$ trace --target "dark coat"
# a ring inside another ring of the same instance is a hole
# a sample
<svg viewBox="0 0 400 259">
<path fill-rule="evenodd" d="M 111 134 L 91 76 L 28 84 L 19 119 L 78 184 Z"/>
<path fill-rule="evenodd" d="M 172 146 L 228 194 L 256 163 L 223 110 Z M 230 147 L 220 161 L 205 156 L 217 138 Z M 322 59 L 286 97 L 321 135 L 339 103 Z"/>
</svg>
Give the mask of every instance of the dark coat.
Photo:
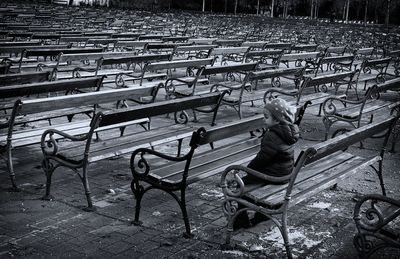
<svg viewBox="0 0 400 259">
<path fill-rule="evenodd" d="M 265 174 L 273 176 L 282 176 L 290 174 L 294 164 L 294 145 L 299 138 L 299 129 L 297 125 L 293 124 L 278 124 L 268 129 L 262 139 L 260 150 L 256 156 L 248 165 L 248 167 Z"/>
</svg>

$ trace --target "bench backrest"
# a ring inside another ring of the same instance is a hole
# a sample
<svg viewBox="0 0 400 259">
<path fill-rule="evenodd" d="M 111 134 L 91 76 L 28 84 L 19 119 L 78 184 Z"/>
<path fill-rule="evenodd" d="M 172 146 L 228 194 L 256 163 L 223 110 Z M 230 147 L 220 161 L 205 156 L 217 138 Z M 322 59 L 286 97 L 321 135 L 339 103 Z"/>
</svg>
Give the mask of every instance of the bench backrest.
<svg viewBox="0 0 400 259">
<path fill-rule="evenodd" d="M 334 46 L 336 47 L 330 46 L 325 49 L 325 54 L 326 56 L 330 56 L 332 54 L 340 55 L 344 55 L 344 54 L 346 50 L 347 46 Z"/>
<path fill-rule="evenodd" d="M 394 126 L 398 119 L 398 115 L 396 116 L 390 116 L 380 121 L 375 121 L 375 122 L 358 128 L 328 140 L 304 149 L 300 153 L 295 163 L 295 165 L 292 171 L 290 180 L 287 188 L 285 201 L 287 207 L 290 200 L 290 196 L 298 174 L 303 166 L 317 161 L 330 155 L 338 151 L 345 150 L 350 146 L 366 139 L 374 136 L 386 130 L 386 134 L 381 153 L 381 157 L 383 156 L 384 148 L 387 143 L 388 138 Z"/>
<path fill-rule="evenodd" d="M 211 56 L 225 55 L 234 54 L 238 54 L 247 52 L 249 49 L 249 47 L 232 47 L 228 48 L 214 48 L 211 53 Z"/>
<path fill-rule="evenodd" d="M 18 113 L 21 114 L 33 114 L 41 112 L 51 111 L 77 107 L 84 106 L 88 106 L 105 103 L 110 103 L 115 101 L 124 100 L 131 97 L 135 97 L 139 96 L 148 95 L 148 91 L 153 91 L 154 88 L 160 86 L 157 84 L 149 84 L 149 85 L 132 88 L 128 88 L 107 90 L 94 92 L 69 95 L 35 99 L 29 100 L 18 100 L 17 105 L 19 106 Z"/>
<path fill-rule="evenodd" d="M 234 72 L 245 71 L 243 72 L 255 71 L 258 64 L 257 62 L 251 62 L 253 63 L 248 63 L 238 64 L 223 66 L 209 66 L 204 68 L 206 69 L 203 70 L 201 75 L 209 75 Z"/>
<path fill-rule="evenodd" d="M 29 84 L 24 84 L 12 85 L 0 87 L 0 95 L 2 98 L 19 97 L 36 94 L 45 93 L 64 91 L 73 91 L 79 89 L 92 88 L 98 91 L 103 81 L 103 77 L 90 77 L 92 78 L 87 78 L 66 80 L 62 80 L 46 82 L 42 82 Z M 35 109 L 29 112 L 35 113 Z"/>
<path fill-rule="evenodd" d="M 317 50 L 318 46 L 318 44 L 302 44 L 300 45 L 296 45 L 292 47 L 292 51 L 300 51 L 298 52 L 304 51 L 313 52 Z"/>
<path fill-rule="evenodd" d="M 292 61 L 310 59 L 317 59 L 320 54 L 320 52 L 307 52 L 303 53 L 297 53 L 285 54 L 281 57 L 281 61 Z"/>
<path fill-rule="evenodd" d="M 192 137 L 191 143 L 190 143 L 193 148 L 199 145 L 203 145 L 212 143 L 216 141 L 232 137 L 241 134 L 248 132 L 254 131 L 265 128 L 264 116 L 262 114 L 247 118 L 225 124 L 221 126 L 209 128 L 209 129 L 200 128 Z"/>
<path fill-rule="evenodd" d="M 293 45 L 294 44 L 289 43 L 279 42 L 277 43 L 269 43 L 264 45 L 264 49 L 282 49 L 287 51 L 291 51 L 291 49 Z"/>
<path fill-rule="evenodd" d="M 26 84 L 38 82 L 50 81 L 52 72 L 50 71 L 42 71 L 40 72 L 33 72 L 21 73 L 2 75 L 0 77 L 0 87 L 5 86 L 17 84 Z"/>
<path fill-rule="evenodd" d="M 149 71 L 153 71 L 167 69 L 181 68 L 192 67 L 197 67 L 199 68 L 207 65 L 211 65 L 215 59 L 209 58 L 206 59 L 185 60 L 169 61 L 167 61 L 151 63 L 147 64 L 147 65 L 144 69 L 144 70 Z"/>
<path fill-rule="evenodd" d="M 297 67 L 295 68 L 290 68 L 274 69 L 266 70 L 262 71 L 250 72 L 249 77 L 249 81 L 261 80 L 276 77 L 291 75 L 297 75 L 300 77 L 302 76 L 304 71 L 305 67 Z"/>
<path fill-rule="evenodd" d="M 98 123 L 98 127 L 103 127 L 134 120 L 144 118 L 182 111 L 183 110 L 196 108 L 205 106 L 214 105 L 218 105 L 220 101 L 221 97 L 221 93 L 215 92 L 211 93 L 183 98 L 181 98 L 153 103 L 140 105 L 130 108 L 118 111 L 105 112 L 101 115 Z"/>
<path fill-rule="evenodd" d="M 372 123 L 358 128 L 318 144 L 313 145 L 313 147 L 308 148 L 306 152 L 308 155 L 307 159 L 304 164 L 310 163 L 334 153 L 338 151 L 343 150 L 352 145 L 358 143 L 363 140 L 369 138 L 393 127 L 398 118 L 395 116 L 390 116 L 383 120 Z"/>
<path fill-rule="evenodd" d="M 308 87 L 312 87 L 320 85 L 325 85 L 348 79 L 350 82 L 352 78 L 355 72 L 356 71 L 349 71 L 347 72 L 343 72 L 332 74 L 314 77 L 308 77 L 306 76 L 301 87 L 303 88 Z"/>
<path fill-rule="evenodd" d="M 372 69 L 377 70 L 380 72 L 386 72 L 391 60 L 391 57 L 387 58 L 375 59 L 365 59 L 362 64 L 361 67 L 361 71 L 365 72 L 369 72 Z"/>
<path fill-rule="evenodd" d="M 98 66 L 106 65 L 125 64 L 145 63 L 149 62 L 158 61 L 167 61 L 171 59 L 171 55 L 169 54 L 156 54 L 136 55 L 132 55 L 131 53 L 131 56 L 117 57 L 109 57 L 111 58 L 104 57 L 100 58 L 97 62 Z"/>
<path fill-rule="evenodd" d="M 380 92 L 384 92 L 389 90 L 394 91 L 400 91 L 400 78 L 394 78 L 396 79 L 389 80 L 383 83 L 379 84 L 376 85 L 378 91 Z"/>
</svg>

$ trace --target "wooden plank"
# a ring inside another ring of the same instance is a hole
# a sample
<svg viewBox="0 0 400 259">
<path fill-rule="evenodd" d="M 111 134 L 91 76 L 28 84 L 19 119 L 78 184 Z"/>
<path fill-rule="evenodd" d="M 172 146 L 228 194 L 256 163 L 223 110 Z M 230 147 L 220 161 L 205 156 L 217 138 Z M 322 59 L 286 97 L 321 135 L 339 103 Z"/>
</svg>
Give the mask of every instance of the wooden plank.
<svg viewBox="0 0 400 259">
<path fill-rule="evenodd" d="M 396 117 L 391 116 L 380 121 L 377 121 L 373 123 L 369 124 L 345 133 L 336 137 L 310 147 L 315 154 L 307 160 L 307 163 L 310 163 L 335 152 L 343 149 L 353 144 L 357 143 L 366 138 L 380 133 L 385 130 L 389 129 L 396 120 Z"/>
<path fill-rule="evenodd" d="M 179 68 L 194 67 L 200 67 L 212 64 L 213 60 L 212 58 L 206 58 L 208 59 L 203 59 L 183 60 L 172 61 L 158 62 L 149 64 L 146 68 L 147 71 L 153 71 L 167 69 Z"/>
<path fill-rule="evenodd" d="M 256 62 L 251 62 L 253 63 L 238 64 L 223 66 L 217 66 L 207 67 L 203 70 L 202 75 L 209 75 L 225 73 L 243 71 L 252 71 L 256 69 L 257 64 Z"/>
<path fill-rule="evenodd" d="M 109 112 L 105 113 L 101 121 L 99 126 L 102 127 L 113 124 L 140 118 L 146 117 L 150 117 L 184 110 L 189 109 L 215 104 L 217 104 L 220 97 L 220 93 L 208 93 L 210 94 L 191 96 L 193 97 L 182 98 L 171 100 L 137 106 L 130 108 L 124 109 L 123 111 Z"/>
<path fill-rule="evenodd" d="M 256 115 L 251 117 L 228 123 L 223 125 L 224 126 L 213 127 L 207 130 L 199 139 L 198 143 L 201 145 L 208 144 L 219 140 L 224 139 L 228 136 L 233 136 L 247 132 L 254 131 L 258 129 L 261 129 L 265 127 L 264 116 L 262 115 Z"/>
<path fill-rule="evenodd" d="M 84 105 L 92 105 L 100 103 L 105 103 L 114 102 L 120 100 L 124 100 L 132 96 L 136 96 L 148 91 L 148 88 L 156 87 L 156 85 L 148 85 L 144 86 L 132 88 L 116 89 L 106 90 L 98 92 L 92 92 L 72 95 L 60 96 L 46 98 L 42 98 L 22 101 L 20 113 L 23 114 L 28 114 L 48 111 L 67 108 L 74 107 L 78 107 Z"/>
<path fill-rule="evenodd" d="M 30 84 L 23 84 L 6 86 L 0 87 L 0 94 L 3 98 L 16 97 L 22 97 L 28 95 L 43 93 L 65 91 L 71 91 L 77 89 L 88 88 L 92 88 L 96 89 L 100 85 L 102 81 L 102 77 L 93 77 L 91 78 L 76 79 L 66 80 L 60 80 L 56 81 L 42 82 Z M 27 112 L 27 114 L 31 113 L 35 113 L 37 110 L 32 110 Z M 39 110 L 36 112 L 41 112 Z"/>
<path fill-rule="evenodd" d="M 30 72 L 24 73 L 12 74 L 0 75 L 0 87 L 2 86 L 6 86 L 16 84 L 28 84 L 32 83 L 48 81 L 49 80 L 50 72 L 48 71 L 43 71 L 41 72 Z M 3 99 L 3 94 L 2 97 Z"/>
</svg>

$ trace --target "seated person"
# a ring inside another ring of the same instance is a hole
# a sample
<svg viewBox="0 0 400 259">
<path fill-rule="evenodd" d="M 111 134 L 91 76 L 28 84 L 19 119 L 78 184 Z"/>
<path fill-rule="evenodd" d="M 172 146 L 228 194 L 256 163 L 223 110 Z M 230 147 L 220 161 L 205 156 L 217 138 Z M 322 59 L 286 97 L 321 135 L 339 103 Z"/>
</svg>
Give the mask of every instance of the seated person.
<svg viewBox="0 0 400 259">
<path fill-rule="evenodd" d="M 265 104 L 264 109 L 264 119 L 267 130 L 262 138 L 260 149 L 255 158 L 249 163 L 247 167 L 267 175 L 276 177 L 287 176 L 291 173 L 294 165 L 294 145 L 299 138 L 299 127 L 294 123 L 295 119 L 296 108 L 291 106 L 285 101 L 279 98 L 277 98 Z M 251 223 L 246 212 L 242 212 L 236 219 L 234 226 L 234 228 L 244 227 L 256 224 L 267 219 L 263 214 L 256 213 Z M 258 182 L 263 180 L 251 175 L 243 177 L 244 184 L 248 184 Z M 288 182 L 287 177 L 281 182 L 283 183 Z M 243 206 L 239 204 L 239 209 L 243 208 Z"/>
</svg>

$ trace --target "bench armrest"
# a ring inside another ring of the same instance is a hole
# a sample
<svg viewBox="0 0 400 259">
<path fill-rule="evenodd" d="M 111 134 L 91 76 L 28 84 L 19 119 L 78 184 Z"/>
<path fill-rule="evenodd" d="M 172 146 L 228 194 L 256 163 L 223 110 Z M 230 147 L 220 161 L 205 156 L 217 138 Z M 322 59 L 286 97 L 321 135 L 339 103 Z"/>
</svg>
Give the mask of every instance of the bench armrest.
<svg viewBox="0 0 400 259">
<path fill-rule="evenodd" d="M 268 89 L 264 94 L 263 100 L 265 104 L 268 101 L 266 100 L 270 100 L 274 98 L 279 95 L 283 95 L 295 97 L 298 99 L 299 99 L 298 96 L 300 94 L 299 91 L 287 91 L 280 89 Z"/>
<path fill-rule="evenodd" d="M 225 196 L 240 197 L 244 194 L 245 190 L 245 185 L 240 174 L 242 172 L 244 172 L 255 177 L 260 178 L 260 182 L 265 181 L 270 182 L 276 184 L 283 184 L 288 182 L 291 178 L 291 174 L 286 176 L 278 177 L 270 176 L 249 168 L 245 166 L 239 165 L 230 165 L 223 171 L 220 184 L 222 189 Z"/>
<path fill-rule="evenodd" d="M 81 71 L 86 72 L 90 72 L 94 73 L 98 71 L 98 70 L 97 66 L 96 68 L 89 68 L 77 67 L 72 70 L 72 76 L 78 78 L 82 77 L 81 76 L 79 72 Z"/>
<path fill-rule="evenodd" d="M 379 230 L 386 225 L 391 222 L 400 215 L 400 200 L 393 199 L 380 194 L 370 194 L 368 195 L 362 196 L 360 200 L 358 200 L 355 206 L 353 217 L 355 221 L 357 227 L 360 232 L 361 229 L 369 231 L 374 232 Z"/>
<path fill-rule="evenodd" d="M 366 97 L 363 98 L 359 100 L 352 100 L 344 99 L 336 97 L 327 97 L 329 98 L 325 99 L 322 105 L 322 109 L 324 113 L 324 116 L 326 116 L 343 117 L 339 114 L 341 110 L 346 108 L 348 104 L 357 105 L 361 105 L 360 108 L 360 116 L 363 107 L 361 104 L 365 103 L 366 99 Z M 341 106 L 343 107 L 339 107 L 339 105 Z"/>
<path fill-rule="evenodd" d="M 43 154 L 50 156 L 53 156 L 57 154 L 59 149 L 56 138 L 55 139 L 55 134 L 60 136 L 63 138 L 68 139 L 72 141 L 85 141 L 88 139 L 88 135 L 86 134 L 78 136 L 74 136 L 59 130 L 55 129 L 49 129 L 45 131 L 44 131 L 41 138 L 41 147 Z"/>
<path fill-rule="evenodd" d="M 151 149 L 145 148 L 139 148 L 134 151 L 131 156 L 130 163 L 130 167 L 134 178 L 141 179 L 146 178 L 150 171 L 150 165 L 148 161 L 147 159 L 146 161 L 145 155 L 148 155 L 155 156 L 162 159 L 169 161 L 176 162 L 188 161 L 189 160 L 191 156 L 189 156 L 190 152 L 189 153 L 182 156 L 171 156 Z"/>
</svg>

